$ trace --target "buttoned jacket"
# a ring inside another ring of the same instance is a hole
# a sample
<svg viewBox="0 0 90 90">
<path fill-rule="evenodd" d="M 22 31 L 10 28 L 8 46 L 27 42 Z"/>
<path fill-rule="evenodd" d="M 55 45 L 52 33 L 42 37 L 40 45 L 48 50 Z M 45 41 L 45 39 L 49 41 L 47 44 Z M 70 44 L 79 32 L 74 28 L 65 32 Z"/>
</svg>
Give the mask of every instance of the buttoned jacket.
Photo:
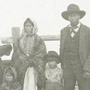
<svg viewBox="0 0 90 90">
<path fill-rule="evenodd" d="M 80 61 L 83 67 L 83 70 L 90 72 L 90 28 L 85 25 L 81 24 L 79 30 L 80 30 L 80 34 L 79 45 L 79 51 Z M 60 37 L 60 56 L 62 67 L 63 69 L 64 65 L 64 59 L 63 61 L 64 55 L 64 49 L 66 37 L 68 33 L 68 30 L 70 30 L 68 26 L 66 27 L 65 28 L 61 30 Z"/>
</svg>

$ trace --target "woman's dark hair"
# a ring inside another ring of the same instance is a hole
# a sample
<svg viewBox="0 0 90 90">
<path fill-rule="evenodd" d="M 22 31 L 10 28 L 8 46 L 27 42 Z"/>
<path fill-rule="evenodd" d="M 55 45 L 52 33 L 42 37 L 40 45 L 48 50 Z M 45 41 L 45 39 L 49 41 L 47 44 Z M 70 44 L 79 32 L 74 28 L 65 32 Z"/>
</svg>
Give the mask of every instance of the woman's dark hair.
<svg viewBox="0 0 90 90">
<path fill-rule="evenodd" d="M 34 25 L 30 18 L 27 18 L 24 23 L 24 28 L 26 24 L 27 23 L 31 23 L 33 27 Z"/>
</svg>

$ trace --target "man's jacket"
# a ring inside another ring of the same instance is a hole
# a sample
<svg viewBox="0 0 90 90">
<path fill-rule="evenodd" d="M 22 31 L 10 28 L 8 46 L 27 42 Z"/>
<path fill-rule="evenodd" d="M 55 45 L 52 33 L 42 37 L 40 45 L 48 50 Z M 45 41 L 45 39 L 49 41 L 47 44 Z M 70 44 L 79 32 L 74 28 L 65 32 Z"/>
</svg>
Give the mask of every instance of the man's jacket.
<svg viewBox="0 0 90 90">
<path fill-rule="evenodd" d="M 82 24 L 81 25 L 79 29 L 80 30 L 80 34 L 79 47 L 79 54 L 81 63 L 83 67 L 83 70 L 90 72 L 90 28 Z M 62 69 L 64 66 L 63 58 L 64 56 L 64 47 L 66 38 L 69 28 L 68 26 L 66 27 L 65 28 L 61 30 L 60 43 L 60 56 L 62 64 Z"/>
</svg>

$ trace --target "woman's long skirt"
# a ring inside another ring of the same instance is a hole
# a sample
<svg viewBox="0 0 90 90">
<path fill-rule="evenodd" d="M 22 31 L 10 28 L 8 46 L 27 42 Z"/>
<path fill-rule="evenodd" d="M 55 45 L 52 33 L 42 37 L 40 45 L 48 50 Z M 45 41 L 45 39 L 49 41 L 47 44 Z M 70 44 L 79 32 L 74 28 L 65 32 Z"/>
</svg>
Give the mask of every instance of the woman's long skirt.
<svg viewBox="0 0 90 90">
<path fill-rule="evenodd" d="M 35 67 L 29 67 L 26 72 L 25 74 L 24 85 L 23 90 L 37 90 L 37 77 L 36 72 L 34 68 Z"/>
</svg>

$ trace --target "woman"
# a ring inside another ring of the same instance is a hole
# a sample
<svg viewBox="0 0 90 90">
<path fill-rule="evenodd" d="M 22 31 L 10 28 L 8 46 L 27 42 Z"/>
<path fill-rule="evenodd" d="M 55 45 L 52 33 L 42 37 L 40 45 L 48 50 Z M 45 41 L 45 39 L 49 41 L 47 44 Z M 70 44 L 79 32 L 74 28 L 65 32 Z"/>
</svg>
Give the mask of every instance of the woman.
<svg viewBox="0 0 90 90">
<path fill-rule="evenodd" d="M 36 80 L 35 82 L 38 81 L 37 82 L 38 88 L 42 86 L 43 68 L 43 57 L 46 53 L 46 49 L 45 44 L 41 38 L 36 34 L 37 32 L 37 30 L 36 23 L 31 20 L 32 19 L 27 18 L 24 23 L 24 29 L 21 36 L 17 41 L 17 42 L 14 46 L 14 52 L 12 58 L 12 63 L 13 65 L 16 69 L 18 73 L 18 79 L 23 86 L 24 76 L 26 80 L 26 77 L 28 72 L 30 75 L 28 76 L 32 75 L 30 74 L 31 72 L 33 75 L 33 72 L 35 77 L 37 77 L 37 80 L 35 78 L 33 79 Z"/>
</svg>

